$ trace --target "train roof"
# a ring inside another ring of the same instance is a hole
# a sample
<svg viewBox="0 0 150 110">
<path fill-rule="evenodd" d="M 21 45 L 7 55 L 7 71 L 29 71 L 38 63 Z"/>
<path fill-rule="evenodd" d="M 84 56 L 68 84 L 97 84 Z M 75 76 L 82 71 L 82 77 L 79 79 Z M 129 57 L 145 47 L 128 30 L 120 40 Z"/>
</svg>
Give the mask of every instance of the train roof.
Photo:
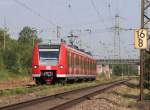
<svg viewBox="0 0 150 110">
<path fill-rule="evenodd" d="M 66 46 L 66 47 L 81 54 L 84 55 L 86 55 L 88 57 L 93 58 L 92 54 L 90 52 L 86 52 L 84 49 L 80 49 L 73 46 L 67 45 Z"/>
<path fill-rule="evenodd" d="M 39 49 L 59 49 L 60 48 L 60 44 L 38 44 Z"/>
<path fill-rule="evenodd" d="M 87 55 L 90 57 L 92 57 L 92 56 L 91 52 L 86 51 L 83 49 L 78 48 L 78 46 L 74 45 L 68 45 L 62 42 L 61 44 L 54 44 L 42 43 L 44 44 L 40 43 L 38 45 L 39 49 L 59 49 L 61 45 L 62 44 L 63 44 L 67 47 L 73 50 L 82 54 Z"/>
</svg>

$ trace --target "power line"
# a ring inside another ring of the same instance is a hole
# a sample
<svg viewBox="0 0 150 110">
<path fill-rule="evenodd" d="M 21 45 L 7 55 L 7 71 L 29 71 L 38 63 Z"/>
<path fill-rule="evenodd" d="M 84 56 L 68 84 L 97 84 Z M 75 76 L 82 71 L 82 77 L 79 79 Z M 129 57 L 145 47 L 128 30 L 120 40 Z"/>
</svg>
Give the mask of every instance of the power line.
<svg viewBox="0 0 150 110">
<path fill-rule="evenodd" d="M 112 8 L 111 4 L 111 0 L 107 1 L 110 2 L 108 4 L 108 8 L 110 16 L 111 19 L 112 17 L 112 13 L 111 6 Z"/>
<path fill-rule="evenodd" d="M 71 1 L 69 0 L 68 1 L 67 5 L 72 17 L 74 21 L 79 21 L 77 17 L 74 13 L 72 7 Z"/>
<path fill-rule="evenodd" d="M 14 0 L 14 2 L 15 2 L 26 9 L 34 14 L 45 21 L 51 24 L 56 26 L 55 23 L 43 16 L 39 13 L 30 7 L 28 6 L 24 3 L 18 0 Z"/>
<path fill-rule="evenodd" d="M 104 24 L 104 20 L 103 20 L 101 15 L 98 10 L 93 0 L 89 0 L 91 1 L 91 4 L 93 8 L 97 14 L 97 15 L 100 20 L 100 22 L 101 20 L 103 24 L 106 28 L 107 27 L 105 23 Z"/>
</svg>

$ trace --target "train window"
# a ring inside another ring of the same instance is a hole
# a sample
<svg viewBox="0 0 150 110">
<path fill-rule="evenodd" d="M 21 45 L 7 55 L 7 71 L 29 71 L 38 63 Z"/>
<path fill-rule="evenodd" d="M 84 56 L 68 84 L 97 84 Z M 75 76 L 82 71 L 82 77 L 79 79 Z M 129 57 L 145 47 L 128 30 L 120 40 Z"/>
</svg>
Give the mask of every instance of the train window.
<svg viewBox="0 0 150 110">
<path fill-rule="evenodd" d="M 80 56 L 78 56 L 78 67 L 80 63 Z"/>
<path fill-rule="evenodd" d="M 54 45 L 42 44 L 44 45 L 39 45 L 39 49 L 59 49 L 60 47 L 60 45 Z"/>
<path fill-rule="evenodd" d="M 83 63 L 84 67 L 84 73 L 86 68 L 85 65 L 86 67 L 85 59 L 83 61 L 84 65 Z"/>
<path fill-rule="evenodd" d="M 93 68 L 93 62 L 91 60 L 91 71 Z"/>
<path fill-rule="evenodd" d="M 79 63 L 79 56 L 77 56 L 76 61 L 77 59 L 77 63 L 76 63 L 78 67 Z"/>
<path fill-rule="evenodd" d="M 69 68 L 69 51 L 67 51 L 67 65 Z"/>
<path fill-rule="evenodd" d="M 84 69 L 84 59 L 82 57 L 82 69 Z"/>
<path fill-rule="evenodd" d="M 90 66 L 89 58 L 88 61 L 88 71 Z"/>
<path fill-rule="evenodd" d="M 91 60 L 89 60 L 89 69 L 91 72 Z"/>
<path fill-rule="evenodd" d="M 59 52 L 60 51 L 39 51 L 39 58 L 42 59 L 49 59 L 58 58 Z"/>
<path fill-rule="evenodd" d="M 71 64 L 72 68 L 74 64 L 73 60 L 74 56 L 72 52 L 71 57 Z"/>
<path fill-rule="evenodd" d="M 88 70 L 88 58 L 86 61 L 87 68 Z"/>
<path fill-rule="evenodd" d="M 48 49 L 44 50 L 46 49 L 40 49 L 39 52 L 39 64 L 48 65 L 56 65 L 57 63 L 58 58 L 59 54 L 59 50 L 58 49 L 54 51 L 52 51 Z"/>
<path fill-rule="evenodd" d="M 74 66 L 76 66 L 76 54 L 74 54 Z"/>
<path fill-rule="evenodd" d="M 83 70 L 83 57 L 81 57 L 81 67 Z"/>
<path fill-rule="evenodd" d="M 94 62 L 92 60 L 92 70 L 94 70 Z"/>
<path fill-rule="evenodd" d="M 72 67 L 72 57 L 71 59 L 72 56 L 70 51 L 69 56 L 69 67 Z"/>
<path fill-rule="evenodd" d="M 81 66 L 81 57 L 79 55 L 79 69 Z"/>
</svg>

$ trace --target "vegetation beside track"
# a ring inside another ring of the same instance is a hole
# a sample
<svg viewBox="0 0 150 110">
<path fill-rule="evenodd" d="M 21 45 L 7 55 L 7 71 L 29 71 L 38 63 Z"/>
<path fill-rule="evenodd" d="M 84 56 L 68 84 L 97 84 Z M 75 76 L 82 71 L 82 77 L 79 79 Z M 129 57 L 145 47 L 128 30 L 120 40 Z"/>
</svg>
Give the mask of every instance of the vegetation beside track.
<svg viewBox="0 0 150 110">
<path fill-rule="evenodd" d="M 104 78 L 100 78 L 99 80 L 86 82 L 79 83 L 67 84 L 63 85 L 61 84 L 49 85 L 33 86 L 32 88 L 32 86 L 28 88 L 29 87 L 20 87 L 11 89 L 1 90 L 0 91 L 0 97 L 1 97 L 5 96 L 3 97 L 9 96 L 21 94 L 36 93 L 34 94 L 40 95 L 42 96 L 47 94 L 48 95 L 49 95 L 65 91 L 77 89 L 91 86 L 94 86 L 98 84 L 101 84 L 114 81 L 117 80 L 121 79 L 117 77 L 116 77 L 111 80 L 107 80 Z"/>
<path fill-rule="evenodd" d="M 40 41 L 40 39 L 37 39 L 36 30 L 35 30 L 30 27 L 27 26 L 23 28 L 19 34 L 18 39 L 13 39 L 13 36 L 9 36 L 11 35 L 7 32 L 7 30 L 0 28 L 0 63 L 0 83 L 2 82 L 11 81 L 16 78 L 17 79 L 18 77 L 22 77 L 31 75 L 31 68 L 32 56 L 32 52 L 33 44 L 34 40 L 36 40 Z M 5 36 L 5 46 L 3 40 Z"/>
<path fill-rule="evenodd" d="M 101 79 L 95 81 L 89 82 L 91 81 L 87 82 L 77 83 L 61 85 L 62 84 L 49 85 L 35 86 L 28 88 L 23 87 L 19 88 L 12 89 L 6 90 L 4 90 L 0 91 L 0 106 L 6 106 L 6 105 L 18 103 L 23 102 L 25 101 L 34 99 L 43 97 L 56 94 L 61 93 L 68 91 L 74 90 L 87 87 L 91 86 L 95 86 L 99 84 L 103 84 L 102 85 L 107 83 L 115 81 L 120 80 L 120 78 L 113 79 L 111 80 L 107 80 L 104 78 L 99 78 Z"/>
<path fill-rule="evenodd" d="M 5 69 L 1 69 L 0 72 L 0 83 L 5 83 L 14 82 L 18 81 L 16 82 L 22 81 L 26 81 L 31 80 L 31 75 L 27 74 L 23 74 L 19 73 L 21 74 L 17 73 L 14 73 Z M 8 86 L 9 86 L 9 85 L 8 84 Z"/>
</svg>

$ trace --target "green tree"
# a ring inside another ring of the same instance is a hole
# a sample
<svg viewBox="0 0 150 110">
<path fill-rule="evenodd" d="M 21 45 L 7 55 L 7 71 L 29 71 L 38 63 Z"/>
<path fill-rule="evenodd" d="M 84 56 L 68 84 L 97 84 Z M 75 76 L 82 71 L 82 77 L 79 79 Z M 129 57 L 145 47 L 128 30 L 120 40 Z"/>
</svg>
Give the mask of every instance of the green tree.
<svg viewBox="0 0 150 110">
<path fill-rule="evenodd" d="M 129 65 L 125 64 L 122 65 L 122 64 L 118 65 L 114 65 L 112 66 L 113 70 L 113 74 L 119 76 L 121 76 L 123 72 L 123 75 L 136 75 L 138 74 L 138 70 L 137 66 L 133 65 Z M 130 74 L 128 74 L 128 73 L 129 73 Z"/>
<path fill-rule="evenodd" d="M 32 57 L 32 53 L 33 45 L 35 41 L 41 42 L 42 40 L 37 38 L 37 30 L 36 30 L 33 28 L 26 26 L 25 26 L 19 34 L 18 42 L 18 46 L 17 50 L 20 67 L 19 70 L 20 73 L 31 73 L 31 69 Z"/>
<path fill-rule="evenodd" d="M 113 68 L 113 74 L 119 76 L 121 76 L 121 73 L 122 69 L 120 65 L 114 65 Z"/>
<path fill-rule="evenodd" d="M 18 60 L 19 58 L 20 67 L 19 71 L 22 73 L 31 73 L 31 69 L 32 57 L 32 52 L 33 46 L 29 45 L 25 44 L 27 45 L 19 45 L 18 52 L 19 56 Z"/>
<path fill-rule="evenodd" d="M 16 67 L 18 67 L 17 58 L 17 54 L 12 50 L 5 50 L 3 53 L 3 57 L 4 61 L 3 61 L 6 68 L 6 69 L 15 71 L 19 68 Z"/>
<path fill-rule="evenodd" d="M 4 49 L 4 44 L 6 48 L 8 42 L 6 41 L 10 40 L 10 36 L 7 31 L 8 30 L 4 29 L 0 28 L 0 48 L 1 50 Z M 5 45 L 4 43 L 5 40 Z"/>
<path fill-rule="evenodd" d="M 19 36 L 18 40 L 12 39 L 6 30 L 2 29 L 0 29 L 0 69 L 5 71 L 5 70 L 10 72 L 11 73 L 19 73 L 21 75 L 20 73 L 25 74 L 31 73 L 32 54 L 33 44 L 35 41 L 35 40 L 40 42 L 41 40 L 42 39 L 37 39 L 37 31 L 34 29 L 30 27 L 27 26 L 23 28 L 19 34 Z M 5 37 L 5 49 L 4 46 L 4 35 Z"/>
<path fill-rule="evenodd" d="M 22 30 L 19 34 L 18 42 L 22 43 L 25 44 L 23 43 L 28 43 L 28 45 L 33 45 L 34 41 L 38 40 L 37 39 L 37 30 L 34 29 L 30 27 L 27 26 L 22 29 Z"/>
</svg>

